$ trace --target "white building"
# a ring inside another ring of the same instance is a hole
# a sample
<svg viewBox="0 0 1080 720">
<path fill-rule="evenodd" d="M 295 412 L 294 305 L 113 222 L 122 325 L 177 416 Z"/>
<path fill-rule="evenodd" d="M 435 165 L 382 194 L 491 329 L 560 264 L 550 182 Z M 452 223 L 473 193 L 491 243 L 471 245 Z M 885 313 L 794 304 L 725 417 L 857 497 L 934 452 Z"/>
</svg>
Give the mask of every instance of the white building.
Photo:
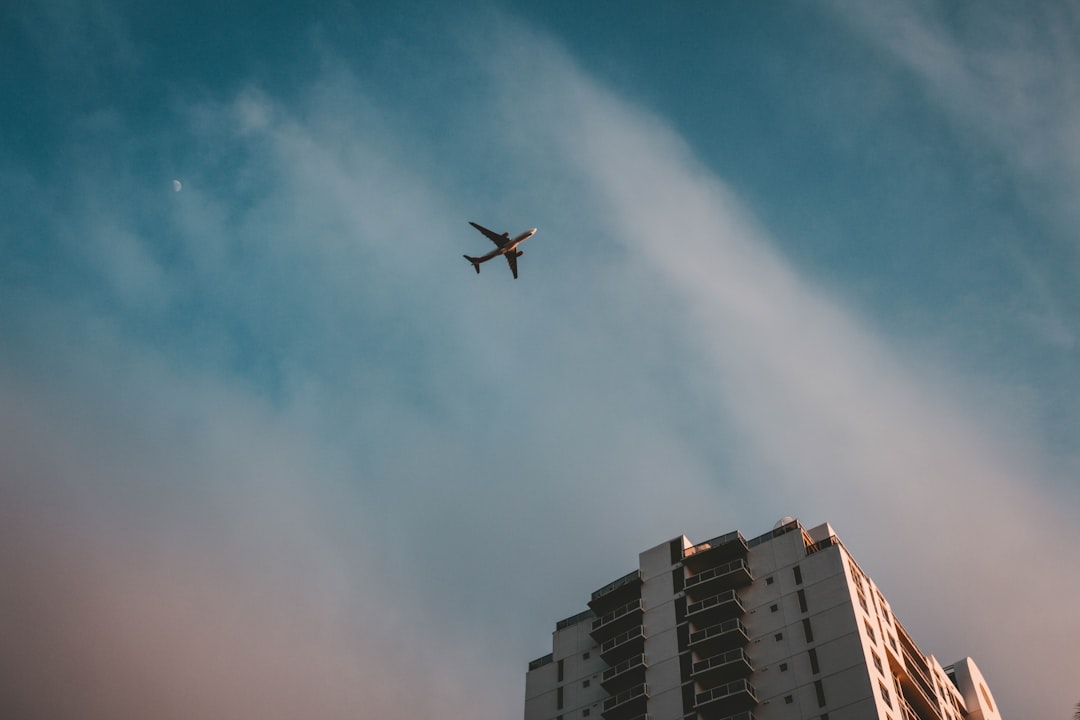
<svg viewBox="0 0 1080 720">
<path fill-rule="evenodd" d="M 786 519 L 772 531 L 748 541 L 737 531 L 696 545 L 683 536 L 640 553 L 638 569 L 593 592 L 586 611 L 556 623 L 551 653 L 528 664 L 524 720 L 918 720 L 1002 720 L 980 670 L 968 657 L 946 668 L 919 650 L 873 582 L 863 572 L 827 523 L 806 531 L 798 521 Z"/>
</svg>

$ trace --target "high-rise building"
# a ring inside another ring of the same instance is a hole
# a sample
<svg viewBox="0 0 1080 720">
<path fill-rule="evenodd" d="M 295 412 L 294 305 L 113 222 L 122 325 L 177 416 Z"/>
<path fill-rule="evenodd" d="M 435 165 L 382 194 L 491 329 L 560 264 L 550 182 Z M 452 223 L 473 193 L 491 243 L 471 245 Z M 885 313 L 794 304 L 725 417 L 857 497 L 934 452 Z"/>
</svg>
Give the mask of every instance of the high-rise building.
<svg viewBox="0 0 1080 720">
<path fill-rule="evenodd" d="M 918 648 L 879 591 L 826 523 L 807 531 L 798 521 L 785 518 L 774 530 L 748 541 L 737 531 L 697 544 L 683 536 L 640 553 L 638 568 L 593 592 L 586 611 L 557 622 L 551 654 L 530 662 L 526 678 L 525 720 L 1001 720 L 985 680 L 969 657 L 945 668 Z"/>
</svg>

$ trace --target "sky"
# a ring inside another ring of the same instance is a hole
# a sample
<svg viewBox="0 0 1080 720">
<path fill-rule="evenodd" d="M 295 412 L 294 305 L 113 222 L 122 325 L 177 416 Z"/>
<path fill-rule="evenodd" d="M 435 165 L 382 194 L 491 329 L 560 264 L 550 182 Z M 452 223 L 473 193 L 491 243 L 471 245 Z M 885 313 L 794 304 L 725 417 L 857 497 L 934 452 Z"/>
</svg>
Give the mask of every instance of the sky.
<svg viewBox="0 0 1080 720">
<path fill-rule="evenodd" d="M 756 537 L 785 515 L 833 526 L 923 650 L 945 664 L 973 656 L 1007 718 L 1067 718 L 1080 697 L 1080 564 L 1080 289 L 1080 47 L 1078 6 L 1047 2 L 572 3 L 157 2 L 35 0 L 0 5 L 0 566 L 0 694 L 13 718 L 519 717 L 527 662 L 548 652 L 555 621 L 583 610 L 590 592 L 636 567 L 636 553 L 684 533 L 697 542 L 734 530 Z M 488 251 L 468 220 L 511 234 L 536 226 L 514 280 L 498 260 L 475 274 L 461 255 Z"/>
</svg>

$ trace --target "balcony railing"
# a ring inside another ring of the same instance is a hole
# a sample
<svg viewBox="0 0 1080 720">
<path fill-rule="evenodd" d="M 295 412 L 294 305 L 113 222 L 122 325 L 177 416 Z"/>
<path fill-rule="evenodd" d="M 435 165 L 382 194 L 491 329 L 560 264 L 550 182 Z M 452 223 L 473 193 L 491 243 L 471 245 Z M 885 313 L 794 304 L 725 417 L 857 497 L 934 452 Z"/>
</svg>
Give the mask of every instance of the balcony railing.
<svg viewBox="0 0 1080 720">
<path fill-rule="evenodd" d="M 934 684 L 928 676 L 930 670 L 925 659 L 904 627 L 897 620 L 896 625 L 900 648 L 904 659 L 905 671 L 916 691 L 918 704 L 926 706 L 935 717 L 940 717 L 937 701 L 937 694 Z"/>
<path fill-rule="evenodd" d="M 753 577 L 745 560 L 740 558 L 708 569 L 686 578 L 684 587 L 688 592 L 703 585 L 709 584 L 713 581 L 726 581 L 737 586 L 748 584 L 753 581 Z"/>
<path fill-rule="evenodd" d="M 593 632 L 597 631 L 610 624 L 628 616 L 644 612 L 644 607 L 641 599 L 636 599 L 628 603 L 607 613 L 604 615 L 593 620 L 591 628 Z"/>
<path fill-rule="evenodd" d="M 753 687 L 746 679 L 740 679 L 695 695 L 695 707 L 699 708 L 705 705 L 722 701 L 733 701 L 737 700 L 757 703 L 757 697 Z"/>
<path fill-rule="evenodd" d="M 631 687 L 644 682 L 646 678 L 647 660 L 645 654 L 639 653 L 628 658 L 617 665 L 604 671 L 600 685 L 610 694 L 615 695 Z"/>
<path fill-rule="evenodd" d="M 749 659 L 744 650 L 740 649 L 734 649 L 698 662 L 693 663 L 691 674 L 696 676 L 714 670 L 718 670 L 725 667 L 730 668 L 740 666 L 747 671 L 753 671 Z"/>
<path fill-rule="evenodd" d="M 557 622 L 557 630 L 561 630 L 589 619 L 596 616 L 592 610 L 586 610 Z"/>
<path fill-rule="evenodd" d="M 634 699 L 640 697 L 647 697 L 647 685 L 642 683 L 605 700 L 603 709 L 605 712 Z"/>
<path fill-rule="evenodd" d="M 697 614 L 711 611 L 722 612 L 726 614 L 739 615 L 745 613 L 745 609 L 734 589 L 720 593 L 687 605 L 686 615 L 688 619 Z"/>
<path fill-rule="evenodd" d="M 719 720 L 755 720 L 755 715 L 750 711 L 743 711 L 735 714 L 726 716 Z"/>
<path fill-rule="evenodd" d="M 733 531 L 688 548 L 684 549 L 683 554 L 684 559 L 707 551 L 731 545 L 738 547 L 745 551 L 747 545 L 745 539 L 739 531 Z"/>
<path fill-rule="evenodd" d="M 647 666 L 647 658 L 645 654 L 639 654 L 629 658 L 610 668 L 604 671 L 602 677 L 602 684 L 608 682 L 632 669 L 639 667 L 643 668 Z"/>
<path fill-rule="evenodd" d="M 745 643 L 749 638 L 749 634 L 744 624 L 738 619 L 732 619 L 690 634 L 688 643 L 692 646 L 698 643 L 717 638 L 732 633 L 740 633 Z"/>
<path fill-rule="evenodd" d="M 530 661 L 528 667 L 529 671 L 535 670 L 545 665 L 553 662 L 553 654 L 548 654 L 540 658 Z"/>
<path fill-rule="evenodd" d="M 640 570 L 634 570 L 626 575 L 610 583 L 595 591 L 591 595 L 591 600 L 594 601 L 624 586 L 632 583 L 641 581 L 641 574 Z"/>
<path fill-rule="evenodd" d="M 928 697 L 936 697 L 936 692 L 931 681 L 925 673 L 922 666 L 925 661 L 916 658 L 914 654 L 907 646 L 901 645 L 908 671 L 913 680 Z"/>
<path fill-rule="evenodd" d="M 630 630 L 605 641 L 601 644 L 600 653 L 602 659 L 610 665 L 614 665 L 631 656 L 642 652 L 644 648 L 645 633 L 643 626 L 636 626 Z"/>
<path fill-rule="evenodd" d="M 916 710 L 920 719 L 941 720 L 941 714 L 937 700 L 937 693 L 923 668 L 927 668 L 926 662 L 903 626 L 897 619 L 895 623 L 899 640 L 898 646 L 891 641 L 887 647 L 887 655 L 890 666 L 903 694 Z"/>
<path fill-rule="evenodd" d="M 806 546 L 806 555 L 810 555 L 833 546 L 841 544 L 837 536 L 831 535 L 823 540 Z"/>
<path fill-rule="evenodd" d="M 918 713 L 914 709 L 903 695 L 899 694 L 898 701 L 901 708 L 902 716 L 903 720 L 920 720 Z"/>
<path fill-rule="evenodd" d="M 644 639 L 645 637 L 644 628 L 640 626 L 621 634 L 604 642 L 601 646 L 601 653 L 605 652 L 625 643 L 630 642 L 639 638 Z"/>
</svg>

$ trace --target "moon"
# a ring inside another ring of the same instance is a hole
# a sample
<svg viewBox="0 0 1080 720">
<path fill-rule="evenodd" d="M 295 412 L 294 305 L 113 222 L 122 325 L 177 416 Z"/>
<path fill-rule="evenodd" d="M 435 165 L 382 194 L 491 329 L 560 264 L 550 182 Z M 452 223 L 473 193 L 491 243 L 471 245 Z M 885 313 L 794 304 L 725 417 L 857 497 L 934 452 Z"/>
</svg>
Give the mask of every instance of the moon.
<svg viewBox="0 0 1080 720">
<path fill-rule="evenodd" d="M 175 179 L 172 181 L 172 185 L 174 192 L 180 192 L 182 188 L 182 184 L 179 180 Z"/>
</svg>

